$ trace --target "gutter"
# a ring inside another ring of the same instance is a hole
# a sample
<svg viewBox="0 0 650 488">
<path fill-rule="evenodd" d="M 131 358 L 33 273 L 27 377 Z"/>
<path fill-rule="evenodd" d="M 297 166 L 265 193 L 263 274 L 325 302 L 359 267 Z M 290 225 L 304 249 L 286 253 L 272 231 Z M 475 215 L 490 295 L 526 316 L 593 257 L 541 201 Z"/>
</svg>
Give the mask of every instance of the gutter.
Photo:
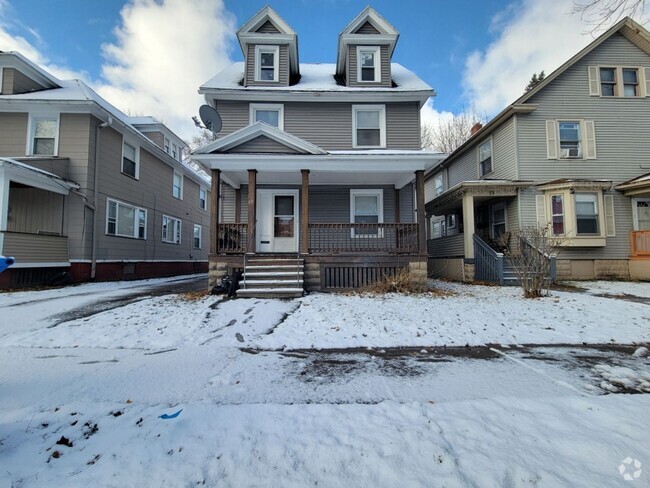
<svg viewBox="0 0 650 488">
<path fill-rule="evenodd" d="M 112 118 L 109 114 L 107 121 L 97 126 L 96 131 L 94 162 L 94 175 L 93 198 L 93 228 L 91 254 L 91 270 L 90 279 L 94 280 L 96 276 L 97 235 L 99 224 L 99 213 L 98 209 L 99 201 L 99 191 L 98 193 L 100 166 L 99 162 L 100 142 L 100 134 L 101 130 L 109 126 L 114 122 Z"/>
</svg>

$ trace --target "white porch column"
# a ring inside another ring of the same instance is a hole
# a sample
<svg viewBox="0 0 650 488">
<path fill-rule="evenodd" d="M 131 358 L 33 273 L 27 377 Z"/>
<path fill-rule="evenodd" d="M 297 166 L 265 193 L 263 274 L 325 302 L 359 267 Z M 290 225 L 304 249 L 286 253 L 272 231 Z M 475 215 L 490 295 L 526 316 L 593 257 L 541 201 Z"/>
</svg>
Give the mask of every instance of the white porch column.
<svg viewBox="0 0 650 488">
<path fill-rule="evenodd" d="M 462 198 L 463 226 L 464 224 L 464 253 L 466 259 L 474 259 L 473 236 L 475 232 L 474 211 L 474 203 L 473 195 L 469 194 L 465 194 Z"/>
<path fill-rule="evenodd" d="M 2 255 L 4 249 L 3 245 L 4 237 L 4 233 L 7 229 L 8 220 L 9 196 L 9 180 L 5 173 L 4 167 L 0 167 L 0 255 Z"/>
</svg>

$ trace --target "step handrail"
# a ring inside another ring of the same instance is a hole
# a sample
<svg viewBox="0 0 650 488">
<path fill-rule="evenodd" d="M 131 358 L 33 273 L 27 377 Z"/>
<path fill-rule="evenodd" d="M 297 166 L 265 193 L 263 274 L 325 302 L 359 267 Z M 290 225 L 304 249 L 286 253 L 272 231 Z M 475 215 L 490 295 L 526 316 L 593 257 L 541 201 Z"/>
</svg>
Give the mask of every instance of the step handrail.
<svg viewBox="0 0 650 488">
<path fill-rule="evenodd" d="M 253 239 L 250 240 L 252 241 L 247 243 L 246 250 L 244 254 L 243 267 L 244 265 L 243 276 L 243 288 L 246 289 L 247 287 L 246 283 L 247 283 L 246 273 L 247 263 L 247 256 L 250 251 L 251 245 L 251 243 L 255 240 Z M 249 234 L 255 235 L 257 221 L 256 220 L 253 224 L 252 232 Z"/>
</svg>

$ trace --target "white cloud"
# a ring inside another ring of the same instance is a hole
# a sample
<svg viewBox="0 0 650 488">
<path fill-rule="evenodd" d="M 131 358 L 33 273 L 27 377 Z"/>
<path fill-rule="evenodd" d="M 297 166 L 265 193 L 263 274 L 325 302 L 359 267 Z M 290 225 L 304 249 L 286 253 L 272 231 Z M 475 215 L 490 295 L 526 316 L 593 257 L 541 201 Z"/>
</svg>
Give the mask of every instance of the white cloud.
<svg viewBox="0 0 650 488">
<path fill-rule="evenodd" d="M 430 125 L 436 127 L 440 124 L 441 121 L 448 121 L 452 119 L 454 115 L 452 112 L 446 111 L 438 111 L 434 106 L 434 99 L 430 98 L 421 109 L 421 125 Z"/>
<path fill-rule="evenodd" d="M 121 24 L 114 31 L 116 42 L 102 46 L 105 60 L 102 70 L 103 83 L 97 86 L 97 92 L 126 113 L 141 115 L 152 115 L 162 120 L 180 135 L 187 138 L 197 132 L 190 118 L 196 114 L 203 100 L 197 93 L 198 86 L 232 63 L 228 56 L 235 30 L 233 16 L 226 11 L 222 0 L 134 0 L 121 10 Z"/>
</svg>

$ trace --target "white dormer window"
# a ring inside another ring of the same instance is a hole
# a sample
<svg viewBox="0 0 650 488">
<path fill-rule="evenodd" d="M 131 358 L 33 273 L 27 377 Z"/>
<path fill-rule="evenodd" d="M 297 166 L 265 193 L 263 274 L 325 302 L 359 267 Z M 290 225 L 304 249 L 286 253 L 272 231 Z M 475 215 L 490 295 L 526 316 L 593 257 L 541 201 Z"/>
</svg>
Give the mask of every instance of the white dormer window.
<svg viewBox="0 0 650 488">
<path fill-rule="evenodd" d="M 357 46 L 357 82 L 381 82 L 380 55 L 380 46 Z"/>
<path fill-rule="evenodd" d="M 255 81 L 265 81 L 278 82 L 278 70 L 279 46 L 257 45 L 255 47 Z"/>
<path fill-rule="evenodd" d="M 172 144 L 172 150 L 171 154 L 174 159 L 177 159 L 178 150 L 177 149 L 177 145 L 173 143 Z"/>
<path fill-rule="evenodd" d="M 281 104 L 250 104 L 250 123 L 252 124 L 256 122 L 264 122 L 281 130 L 284 130 L 284 126 L 283 122 L 284 116 L 284 106 Z"/>
</svg>

